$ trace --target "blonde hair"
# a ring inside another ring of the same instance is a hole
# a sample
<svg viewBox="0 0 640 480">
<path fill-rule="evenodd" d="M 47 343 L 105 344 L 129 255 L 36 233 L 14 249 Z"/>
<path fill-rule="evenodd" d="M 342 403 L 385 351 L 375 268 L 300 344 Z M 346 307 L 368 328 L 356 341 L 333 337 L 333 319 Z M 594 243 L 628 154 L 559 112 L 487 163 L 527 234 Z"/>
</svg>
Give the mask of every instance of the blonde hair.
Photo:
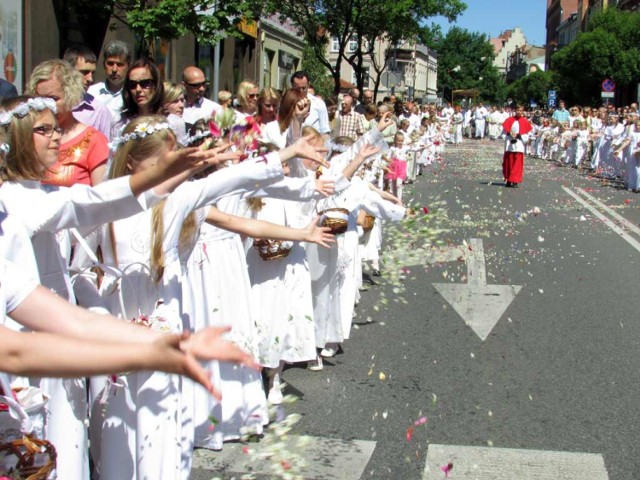
<svg viewBox="0 0 640 480">
<path fill-rule="evenodd" d="M 243 107 L 247 106 L 247 99 L 250 91 L 254 89 L 258 89 L 259 88 L 255 83 L 251 81 L 245 80 L 240 83 L 237 90 L 237 97 L 239 104 Z"/>
<path fill-rule="evenodd" d="M 130 162 L 139 162 L 155 154 L 171 140 L 176 141 L 174 133 L 169 129 L 160 129 L 153 133 L 141 138 L 130 140 L 120 145 L 115 153 L 108 176 L 109 180 L 131 174 L 128 164 Z M 167 200 L 163 200 L 152 208 L 150 265 L 156 282 L 161 280 L 164 273 L 165 263 L 163 243 L 164 239 L 164 208 Z M 195 235 L 197 226 L 194 211 L 182 223 L 179 239 L 179 248 L 183 250 L 189 248 Z M 135 118 L 127 125 L 122 133 L 124 135 L 134 132 L 138 125 L 145 123 L 150 124 L 162 123 L 167 119 L 159 115 L 149 115 Z M 113 224 L 109 225 L 111 241 L 113 249 L 113 257 L 117 263 L 116 245 Z"/>
<path fill-rule="evenodd" d="M 36 89 L 39 83 L 53 79 L 57 80 L 60 84 L 63 91 L 64 97 L 60 100 L 69 112 L 78 105 L 84 97 L 85 93 L 81 74 L 66 61 L 58 59 L 54 59 L 45 61 L 36 66 L 32 72 L 27 87 L 27 93 L 33 96 L 37 96 Z"/>
<path fill-rule="evenodd" d="M 180 98 L 180 96 L 185 96 L 185 89 L 183 85 L 178 83 L 165 81 L 164 84 L 164 92 L 163 105 L 165 104 L 174 102 Z"/>
<path fill-rule="evenodd" d="M 311 135 L 313 136 L 313 141 L 322 141 L 324 140 L 322 136 L 315 128 L 309 126 L 305 126 L 302 128 L 301 135 L 304 137 Z"/>
<path fill-rule="evenodd" d="M 218 102 L 221 104 L 225 104 L 223 103 L 227 102 L 232 99 L 232 93 L 228 91 L 222 90 L 218 92 Z"/>
<path fill-rule="evenodd" d="M 9 153 L 5 156 L 5 160 L 0 166 L 0 178 L 4 181 L 31 180 L 43 180 L 47 171 L 43 171 L 35 148 L 33 136 L 33 127 L 38 119 L 45 111 L 37 111 L 30 108 L 28 112 L 23 118 L 13 114 L 9 125 L 0 128 L 3 133 L 10 148 Z M 26 96 L 20 96 L 14 98 L 6 99 L 0 104 L 5 111 L 11 110 L 19 104 L 27 102 L 32 97 Z"/>
</svg>

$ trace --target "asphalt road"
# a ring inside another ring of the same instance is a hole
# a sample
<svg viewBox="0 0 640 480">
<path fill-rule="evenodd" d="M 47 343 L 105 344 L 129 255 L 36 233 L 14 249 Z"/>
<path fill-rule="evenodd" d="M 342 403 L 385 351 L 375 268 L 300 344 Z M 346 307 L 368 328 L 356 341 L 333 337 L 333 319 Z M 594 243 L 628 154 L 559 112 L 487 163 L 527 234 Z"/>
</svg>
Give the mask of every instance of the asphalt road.
<svg viewBox="0 0 640 480">
<path fill-rule="evenodd" d="M 326 464 L 326 473 L 307 474 L 305 478 L 380 479 L 417 479 L 445 478 L 446 463 L 454 463 L 449 478 L 561 478 L 636 480 L 640 477 L 640 435 L 638 424 L 640 386 L 640 294 L 640 196 L 583 172 L 538 159 L 526 158 L 524 183 L 517 189 L 504 188 L 501 176 L 501 142 L 468 140 L 459 147 L 448 146 L 443 161 L 430 166 L 405 193 L 432 214 L 447 213 L 437 220 L 444 251 L 467 251 L 467 257 L 409 266 L 401 294 L 382 284 L 363 292 L 351 336 L 335 359 L 326 361 L 323 372 L 311 372 L 296 366 L 285 370 L 286 391 L 301 398 L 284 412 L 302 415 L 293 433 L 323 439 L 366 441 L 371 453 L 359 444 L 340 458 L 337 446 L 306 447 L 301 455 Z M 503 285 L 516 296 L 495 313 L 490 304 L 502 294 L 481 293 L 463 306 L 455 297 L 448 301 L 436 286 L 482 284 L 482 271 L 487 285 Z M 210 462 L 218 462 L 223 454 L 200 452 L 192 479 L 216 477 Z M 535 456 L 534 460 L 522 460 L 501 449 L 523 449 Z M 493 474 L 475 453 L 505 455 L 492 461 Z M 216 474 L 221 478 L 241 478 L 240 472 L 229 465 Z M 439 446 L 484 447 L 461 452 L 446 451 L 437 456 Z M 485 340 L 469 324 L 477 320 L 484 325 Z M 359 461 L 363 467 L 348 475 L 346 466 Z M 590 464 L 604 459 L 604 475 Z M 382 291 L 390 301 L 386 306 L 379 303 Z M 399 295 L 408 300 L 407 304 L 393 302 Z M 558 452 L 594 455 L 573 456 Z"/>
</svg>

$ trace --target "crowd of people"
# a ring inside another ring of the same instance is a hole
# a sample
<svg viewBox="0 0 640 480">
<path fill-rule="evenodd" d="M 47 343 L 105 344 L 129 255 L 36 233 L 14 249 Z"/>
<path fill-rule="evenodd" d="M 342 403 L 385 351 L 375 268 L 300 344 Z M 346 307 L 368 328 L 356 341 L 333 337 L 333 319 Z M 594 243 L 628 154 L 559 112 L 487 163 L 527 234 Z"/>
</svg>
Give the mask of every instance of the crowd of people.
<svg viewBox="0 0 640 480">
<path fill-rule="evenodd" d="M 179 82 L 167 81 L 151 58 L 133 59 L 128 44 L 113 40 L 103 50 L 105 82 L 93 83 L 98 58 L 87 48 L 68 49 L 63 58 L 44 61 L 32 70 L 24 96 L 9 95 L 0 102 L 0 189 L 3 320 L 3 366 L 10 377 L 0 379 L 5 399 L 20 389 L 37 388 L 48 413 L 42 435 L 56 447 L 59 479 L 189 478 L 193 448 L 222 449 L 225 442 L 261 433 L 269 421 L 267 405 L 281 403 L 283 365 L 301 362 L 311 371 L 323 370 L 322 358 L 332 358 L 349 338 L 354 309 L 359 300 L 364 267 L 378 276 L 383 222 L 396 222 L 413 213 L 402 204 L 402 187 L 442 154 L 446 126 L 440 112 L 416 111 L 416 106 L 388 98 L 376 105 L 371 91 L 351 92 L 339 101 L 314 95 L 306 72 L 293 73 L 290 88 L 280 91 L 244 80 L 235 92 L 217 91 L 217 103 L 207 97 L 208 81 L 197 66 L 186 67 Z"/>
<path fill-rule="evenodd" d="M 549 121 L 526 114 L 499 108 L 421 105 L 389 96 L 376 103 L 373 91 L 353 89 L 339 98 L 316 96 L 305 71 L 292 74 L 289 89 L 260 88 L 251 80 L 242 81 L 235 92 L 219 91 L 211 101 L 208 81 L 197 65 L 184 68 L 180 81 L 168 81 L 151 58 L 133 59 L 129 44 L 112 40 L 102 51 L 105 82 L 93 83 L 98 58 L 86 47 L 71 48 L 62 58 L 39 63 L 29 77 L 26 96 L 9 95 L 0 103 L 0 246 L 2 250 L 3 365 L 11 377 L 1 382 L 3 390 L 38 387 L 47 400 L 47 419 L 43 434 L 56 448 L 60 479 L 189 478 L 193 448 L 222 449 L 225 442 L 260 433 L 269 420 L 267 405 L 281 403 L 284 364 L 304 363 L 311 372 L 323 370 L 323 358 L 333 358 L 350 336 L 351 323 L 363 284 L 363 270 L 379 276 L 383 225 L 414 213 L 403 204 L 403 186 L 414 181 L 428 164 L 441 159 L 446 143 L 459 144 L 465 137 L 505 139 L 504 173 L 509 187 L 522 181 L 522 153 L 581 164 L 588 158 L 605 173 L 624 176 L 633 190 L 639 187 L 621 166 L 637 165 L 637 114 L 624 119 L 582 111 Z"/>
<path fill-rule="evenodd" d="M 575 105 L 567 109 L 564 101 L 560 100 L 557 109 L 552 110 L 534 109 L 521 111 L 523 118 L 527 119 L 531 126 L 526 135 L 522 135 L 522 151 L 527 155 L 582 169 L 596 176 L 616 181 L 629 191 L 640 192 L 640 119 L 637 102 L 617 109 L 612 103 L 599 108 L 585 107 Z M 476 106 L 471 107 L 461 114 L 462 119 L 459 123 L 452 119 L 450 129 L 450 142 L 459 143 L 463 137 L 482 139 L 486 135 L 490 140 L 505 139 L 508 133 L 505 123 L 509 117 L 514 115 L 516 108 L 508 108 L 491 106 L 487 109 L 481 102 Z"/>
</svg>

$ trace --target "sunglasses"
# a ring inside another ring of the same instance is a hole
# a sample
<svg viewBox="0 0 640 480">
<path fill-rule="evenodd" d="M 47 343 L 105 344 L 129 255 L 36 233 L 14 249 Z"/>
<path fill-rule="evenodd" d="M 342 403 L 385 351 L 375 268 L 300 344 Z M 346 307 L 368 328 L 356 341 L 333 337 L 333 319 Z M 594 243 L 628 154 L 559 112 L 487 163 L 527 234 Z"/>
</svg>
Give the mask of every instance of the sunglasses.
<svg viewBox="0 0 640 480">
<path fill-rule="evenodd" d="M 255 93 L 256 94 L 249 94 L 247 95 L 249 99 L 250 98 L 258 98 L 259 94 Z"/>
<path fill-rule="evenodd" d="M 208 84 L 205 80 L 204 82 L 192 83 L 185 82 L 188 86 L 193 88 L 198 89 L 203 87 L 206 88 Z"/>
<path fill-rule="evenodd" d="M 141 89 L 146 90 L 151 89 L 154 85 L 154 80 L 150 78 L 147 79 L 142 79 L 138 81 L 129 79 L 128 81 L 127 79 L 127 85 L 130 90 L 135 90 L 139 85 Z"/>
<path fill-rule="evenodd" d="M 62 135 L 63 130 L 61 127 L 49 125 L 44 125 L 36 127 L 32 129 L 34 133 L 51 138 L 54 132 Z"/>
</svg>

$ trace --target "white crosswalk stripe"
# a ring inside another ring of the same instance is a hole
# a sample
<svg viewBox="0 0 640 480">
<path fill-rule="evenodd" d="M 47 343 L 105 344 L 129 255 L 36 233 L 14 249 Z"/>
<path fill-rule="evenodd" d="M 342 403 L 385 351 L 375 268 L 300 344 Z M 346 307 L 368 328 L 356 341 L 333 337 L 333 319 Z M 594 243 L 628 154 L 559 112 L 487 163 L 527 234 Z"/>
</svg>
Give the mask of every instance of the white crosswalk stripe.
<svg viewBox="0 0 640 480">
<path fill-rule="evenodd" d="M 609 480 L 602 455 L 596 454 L 502 448 L 430 444 L 428 448 L 426 464 L 422 480 L 442 480 L 445 476 L 444 470 L 450 463 L 452 467 L 449 473 L 449 478 L 461 480 Z"/>
<path fill-rule="evenodd" d="M 295 472 L 306 479 L 341 480 L 359 480 L 375 448 L 376 442 L 372 441 L 354 440 L 350 441 L 330 438 L 292 435 L 286 449 L 293 454 L 301 455 L 307 464 L 304 468 Z M 226 443 L 222 452 L 215 452 L 204 450 L 195 450 L 191 480 L 209 480 L 213 478 L 232 478 L 232 474 L 240 475 L 246 473 L 253 473 L 258 477 L 263 474 L 267 478 L 278 478 L 273 476 L 272 464 L 268 461 L 258 459 L 261 448 L 266 448 L 259 443 L 253 443 L 246 445 L 238 443 Z M 245 445 L 256 452 L 249 454 L 242 452 Z"/>
</svg>

